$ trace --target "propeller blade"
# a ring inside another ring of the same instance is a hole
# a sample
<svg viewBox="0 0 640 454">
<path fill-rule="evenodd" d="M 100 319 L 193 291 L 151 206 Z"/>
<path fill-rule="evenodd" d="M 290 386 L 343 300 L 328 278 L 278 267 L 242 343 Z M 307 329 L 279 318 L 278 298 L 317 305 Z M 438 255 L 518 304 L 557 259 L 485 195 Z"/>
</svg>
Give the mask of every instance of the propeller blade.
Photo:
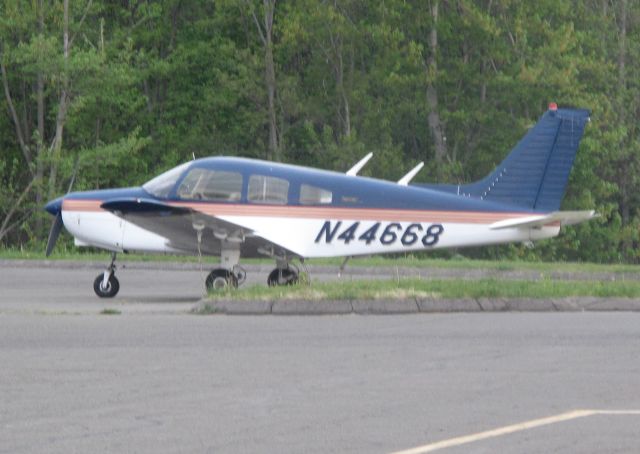
<svg viewBox="0 0 640 454">
<path fill-rule="evenodd" d="M 51 253 L 54 248 L 63 225 L 62 213 L 58 212 L 52 224 L 48 239 L 46 250 L 46 257 L 50 256 Z"/>
</svg>

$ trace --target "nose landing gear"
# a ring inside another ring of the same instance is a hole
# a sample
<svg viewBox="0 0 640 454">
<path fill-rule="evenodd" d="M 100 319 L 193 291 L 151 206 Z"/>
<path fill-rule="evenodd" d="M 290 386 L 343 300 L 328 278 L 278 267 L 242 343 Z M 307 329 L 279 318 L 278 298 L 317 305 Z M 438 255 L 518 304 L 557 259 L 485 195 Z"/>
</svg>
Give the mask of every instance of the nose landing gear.
<svg viewBox="0 0 640 454">
<path fill-rule="evenodd" d="M 105 298 L 112 298 L 119 292 L 119 282 L 114 273 L 116 268 L 115 263 L 117 253 L 113 252 L 111 262 L 107 269 L 96 277 L 93 284 L 94 291 L 98 297 Z"/>
</svg>

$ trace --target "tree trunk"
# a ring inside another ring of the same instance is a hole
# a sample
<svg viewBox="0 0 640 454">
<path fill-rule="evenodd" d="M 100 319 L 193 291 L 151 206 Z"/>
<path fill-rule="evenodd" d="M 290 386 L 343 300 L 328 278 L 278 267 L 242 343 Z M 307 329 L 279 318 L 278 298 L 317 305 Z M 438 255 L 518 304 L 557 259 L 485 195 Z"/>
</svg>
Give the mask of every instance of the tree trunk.
<svg viewBox="0 0 640 454">
<path fill-rule="evenodd" d="M 44 98 L 44 78 L 42 72 L 38 70 L 37 79 L 36 95 L 37 101 L 37 129 L 38 133 L 36 163 L 36 204 L 38 207 L 42 206 L 44 197 L 42 184 L 44 175 L 43 150 L 46 139 L 45 137 Z M 43 0 L 38 0 L 38 32 L 42 35 L 44 32 L 44 9 Z M 43 228 L 43 221 L 42 216 L 36 216 L 36 231 L 41 232 Z"/>
<path fill-rule="evenodd" d="M 619 44 L 618 63 L 618 86 L 621 105 L 624 102 L 623 97 L 626 90 L 626 76 L 625 72 L 626 60 L 626 49 L 627 45 L 626 41 L 627 25 L 627 0 L 622 0 L 621 3 Z M 622 115 L 626 109 L 620 109 Z M 624 117 L 619 120 L 624 123 Z"/>
<path fill-rule="evenodd" d="M 280 161 L 279 144 L 277 128 L 277 122 L 275 106 L 276 89 L 275 66 L 273 58 L 273 44 L 272 40 L 273 20 L 275 5 L 275 0 L 264 0 L 264 35 L 265 57 L 265 80 L 268 97 L 269 137 L 269 152 L 270 158 L 276 161 Z"/>
<path fill-rule="evenodd" d="M 273 58 L 273 45 L 272 41 L 273 21 L 276 0 L 263 0 L 264 12 L 264 16 L 262 21 L 259 20 L 250 2 L 246 2 L 248 6 L 252 8 L 252 15 L 265 50 L 264 58 L 265 64 L 265 83 L 267 91 L 268 105 L 269 137 L 268 159 L 279 161 L 281 160 L 277 124 L 277 120 L 275 104 L 276 98 L 276 87 L 275 66 Z"/>
<path fill-rule="evenodd" d="M 443 162 L 447 152 L 446 145 L 446 139 L 443 132 L 443 125 L 438 110 L 438 94 L 436 86 L 437 72 L 437 58 L 436 60 L 438 46 L 437 35 L 438 9 L 438 0 L 433 0 L 431 8 L 432 27 L 430 33 L 428 42 L 430 52 L 427 61 L 427 76 L 428 80 L 427 91 L 427 102 L 429 110 L 428 119 L 428 126 L 434 141 L 435 156 L 438 167 L 438 176 L 441 177 L 441 163 Z"/>
<path fill-rule="evenodd" d="M 343 131 L 345 137 L 349 137 L 351 133 L 350 111 L 349 102 L 344 84 L 344 67 L 343 52 L 342 39 L 339 35 L 335 41 L 332 34 L 331 39 L 335 54 L 336 54 L 336 62 L 335 67 L 337 87 L 340 98 L 340 103 L 342 106 L 342 111 L 340 116 L 342 117 Z"/>
<path fill-rule="evenodd" d="M 277 131 L 277 123 L 275 107 L 276 86 L 274 62 L 273 58 L 271 37 L 269 33 L 265 50 L 265 80 L 268 97 L 269 138 L 269 157 L 276 161 L 280 161 L 278 136 Z"/>
<path fill-rule="evenodd" d="M 49 198 L 53 198 L 56 191 L 58 160 L 61 152 L 64 128 L 69 100 L 68 90 L 69 84 L 68 74 L 69 46 L 69 0 L 64 0 L 63 25 L 63 48 L 64 64 L 63 87 L 61 91 L 60 98 L 56 120 L 56 125 L 55 136 L 52 144 L 51 151 L 52 158 L 51 163 L 49 183 Z"/>
<path fill-rule="evenodd" d="M 33 176 L 33 170 L 31 166 L 33 160 L 31 152 L 25 140 L 21 123 L 15 108 L 8 83 L 8 77 L 5 66 L 0 55 L 0 73 L 2 81 L 6 100 L 15 128 L 16 137 L 30 172 Z"/>
<path fill-rule="evenodd" d="M 618 62 L 618 101 L 619 123 L 624 125 L 626 114 L 625 100 L 626 88 L 626 76 L 625 72 L 627 43 L 626 44 L 627 22 L 627 0 L 622 0 L 620 4 L 621 8 L 620 17 L 619 44 Z M 627 171 L 628 167 L 622 166 L 620 189 L 620 206 L 622 221 L 623 225 L 627 225 L 630 220 L 629 197 L 628 198 L 627 182 L 630 177 Z M 625 240 L 624 249 L 626 250 L 629 246 L 629 242 Z"/>
<path fill-rule="evenodd" d="M 0 241 L 12 230 L 20 224 L 28 216 L 25 216 L 12 224 L 10 223 L 15 213 L 22 203 L 24 199 L 28 194 L 35 183 L 37 179 L 33 178 L 31 180 L 22 192 L 12 204 L 0 225 Z"/>
<path fill-rule="evenodd" d="M 344 60 L 342 54 L 342 38 L 339 34 L 334 38 L 333 32 L 329 31 L 329 37 L 331 41 L 331 49 L 335 57 L 333 68 L 336 76 L 336 89 L 339 97 L 338 104 L 338 119 L 340 124 L 342 124 L 342 132 L 346 138 L 351 135 L 351 114 L 349 110 L 349 99 L 344 84 Z"/>
<path fill-rule="evenodd" d="M 620 144 L 622 153 L 618 160 L 618 168 L 619 208 L 623 227 L 627 226 L 631 221 L 632 196 L 633 192 L 634 178 L 632 167 L 635 161 L 634 152 L 631 144 L 633 140 L 631 133 L 627 133 Z M 628 0 L 620 0 L 619 26 L 619 45 L 617 59 L 618 80 L 617 93 L 617 110 L 619 115 L 618 124 L 626 125 L 627 110 L 630 110 L 626 80 L 627 36 Z M 629 251 L 633 250 L 633 240 L 624 234 L 620 247 L 622 252 L 629 257 Z"/>
</svg>

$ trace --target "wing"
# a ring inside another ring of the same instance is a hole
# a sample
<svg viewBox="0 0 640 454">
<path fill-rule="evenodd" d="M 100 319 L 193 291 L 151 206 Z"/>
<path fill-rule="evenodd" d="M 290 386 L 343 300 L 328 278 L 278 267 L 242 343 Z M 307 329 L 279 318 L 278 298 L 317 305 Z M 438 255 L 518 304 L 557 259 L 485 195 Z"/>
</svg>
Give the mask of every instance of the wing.
<svg viewBox="0 0 640 454">
<path fill-rule="evenodd" d="M 198 250 L 198 231 L 202 232 L 200 249 L 202 253 L 215 255 L 220 253 L 220 246 L 222 241 L 240 244 L 241 254 L 245 257 L 263 256 L 272 254 L 281 255 L 284 251 L 289 255 L 300 255 L 287 247 L 262 236 L 254 230 L 242 224 L 241 220 L 237 222 L 230 222 L 214 215 L 207 214 L 200 211 L 192 205 L 188 207 L 173 205 L 151 199 L 127 198 L 107 201 L 100 207 L 141 228 L 166 238 L 168 247 L 195 254 Z"/>
<path fill-rule="evenodd" d="M 496 222 L 490 226 L 490 229 L 495 230 L 510 228 L 531 228 L 542 227 L 548 225 L 559 225 L 563 226 L 575 224 L 589 220 L 597 216 L 594 211 L 557 211 L 551 213 L 504 220 Z"/>
</svg>

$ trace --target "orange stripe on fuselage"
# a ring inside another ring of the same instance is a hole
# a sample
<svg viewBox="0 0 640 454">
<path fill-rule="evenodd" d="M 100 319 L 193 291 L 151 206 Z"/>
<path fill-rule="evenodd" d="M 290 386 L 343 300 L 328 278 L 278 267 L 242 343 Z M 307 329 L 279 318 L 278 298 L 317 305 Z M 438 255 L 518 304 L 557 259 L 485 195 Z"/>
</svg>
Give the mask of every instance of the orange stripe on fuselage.
<svg viewBox="0 0 640 454">
<path fill-rule="evenodd" d="M 486 212 L 452 211 L 422 210 L 376 209 L 371 208 L 315 207 L 281 205 L 233 204 L 226 204 L 182 202 L 166 202 L 170 206 L 186 207 L 210 216 L 245 216 L 293 218 L 347 220 L 365 220 L 411 222 L 437 222 L 487 224 L 508 219 L 515 219 L 532 215 L 528 213 Z M 99 200 L 81 200 L 67 199 L 63 201 L 62 209 L 66 211 L 75 211 L 96 212 L 105 211 L 99 206 L 105 201 Z"/>
<path fill-rule="evenodd" d="M 64 199 L 62 205 L 62 211 L 76 211 L 93 212 L 97 212 L 106 211 L 99 207 L 105 201 L 99 200 L 86 200 Z"/>
</svg>

